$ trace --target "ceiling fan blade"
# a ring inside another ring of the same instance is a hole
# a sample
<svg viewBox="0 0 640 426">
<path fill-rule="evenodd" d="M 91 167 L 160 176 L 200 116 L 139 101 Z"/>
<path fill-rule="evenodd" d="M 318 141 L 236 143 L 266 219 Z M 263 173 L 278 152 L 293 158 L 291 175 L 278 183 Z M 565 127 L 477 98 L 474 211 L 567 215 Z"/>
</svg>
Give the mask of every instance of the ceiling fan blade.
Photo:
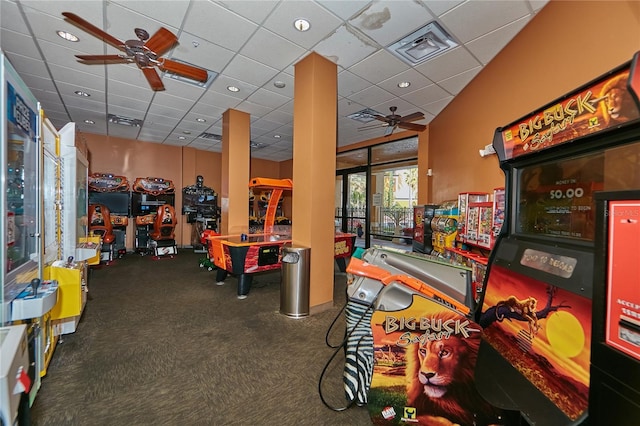
<svg viewBox="0 0 640 426">
<path fill-rule="evenodd" d="M 165 89 L 165 88 L 155 68 L 151 67 L 143 67 L 141 69 L 145 76 L 153 91 L 161 91 Z"/>
<path fill-rule="evenodd" d="M 397 126 L 388 126 L 386 130 L 385 131 L 384 136 L 388 136 L 391 135 Z"/>
<path fill-rule="evenodd" d="M 372 124 L 364 126 L 358 128 L 358 130 L 367 130 L 376 129 L 384 127 L 388 127 L 388 124 L 380 123 L 374 123 L 376 124 Z"/>
<path fill-rule="evenodd" d="M 424 117 L 424 113 L 420 112 L 415 112 L 413 113 L 402 117 L 401 121 L 404 122 L 410 122 L 423 119 Z"/>
<path fill-rule="evenodd" d="M 401 122 L 397 124 L 399 125 L 398 126 L 404 129 L 409 130 L 419 131 L 420 132 L 425 130 L 426 129 L 426 125 L 414 123 Z"/>
<path fill-rule="evenodd" d="M 62 15 L 66 17 L 69 21 L 87 32 L 108 43 L 120 50 L 124 51 L 125 44 L 121 41 L 114 37 L 97 27 L 80 17 L 72 13 L 68 12 L 63 12 Z"/>
<path fill-rule="evenodd" d="M 390 122 L 390 119 L 387 117 L 380 115 L 374 115 L 373 118 L 375 118 L 377 120 L 382 121 L 388 123 Z"/>
<path fill-rule="evenodd" d="M 158 66 L 161 70 L 170 72 L 176 74 L 198 81 L 202 82 L 206 82 L 208 78 L 208 74 L 206 70 L 198 67 L 168 59 L 166 58 L 162 58 L 159 63 Z"/>
<path fill-rule="evenodd" d="M 164 53 L 177 42 L 178 39 L 177 36 L 170 31 L 163 27 L 162 27 L 145 43 L 145 47 L 154 53 L 155 53 L 156 57 L 160 57 Z"/>
<path fill-rule="evenodd" d="M 128 63 L 132 61 L 128 58 L 120 55 L 75 55 L 77 59 L 87 62 L 110 63 Z"/>
</svg>

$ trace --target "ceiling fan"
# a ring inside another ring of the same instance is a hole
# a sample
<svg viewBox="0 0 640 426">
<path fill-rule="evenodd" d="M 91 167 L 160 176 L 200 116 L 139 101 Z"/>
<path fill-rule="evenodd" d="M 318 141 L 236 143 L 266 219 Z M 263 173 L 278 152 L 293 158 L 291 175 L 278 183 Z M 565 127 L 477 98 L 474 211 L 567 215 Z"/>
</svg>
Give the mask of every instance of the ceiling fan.
<svg viewBox="0 0 640 426">
<path fill-rule="evenodd" d="M 397 107 L 394 106 L 390 107 L 391 114 L 386 116 L 377 114 L 372 116 L 374 118 L 385 123 L 386 124 L 378 124 L 370 126 L 366 126 L 359 129 L 368 129 L 374 127 L 384 126 L 386 128 L 384 136 L 388 136 L 392 134 L 395 129 L 399 127 L 406 130 L 423 131 L 426 129 L 426 125 L 414 123 L 412 122 L 426 118 L 422 112 L 416 112 L 405 116 L 401 116 L 396 114 Z"/>
<path fill-rule="evenodd" d="M 204 69 L 160 56 L 177 43 L 177 36 L 162 26 L 153 36 L 149 37 L 149 33 L 145 29 L 135 28 L 134 31 L 138 39 L 134 40 L 121 41 L 80 17 L 70 12 L 61 13 L 72 23 L 98 38 L 120 50 L 124 54 L 100 55 L 75 55 L 81 62 L 89 64 L 94 63 L 134 63 L 141 69 L 151 88 L 155 91 L 160 91 L 165 89 L 158 73 L 154 67 L 166 72 L 172 73 L 201 82 L 206 82 L 209 73 Z"/>
</svg>

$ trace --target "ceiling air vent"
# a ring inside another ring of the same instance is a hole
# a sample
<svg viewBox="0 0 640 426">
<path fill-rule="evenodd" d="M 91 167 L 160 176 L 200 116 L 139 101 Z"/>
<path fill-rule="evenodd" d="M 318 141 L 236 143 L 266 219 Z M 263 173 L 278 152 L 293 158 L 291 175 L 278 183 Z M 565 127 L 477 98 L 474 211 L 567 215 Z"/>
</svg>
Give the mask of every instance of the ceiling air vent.
<svg viewBox="0 0 640 426">
<path fill-rule="evenodd" d="M 143 120 L 111 114 L 108 114 L 108 121 L 111 123 L 127 126 L 134 127 L 141 127 L 143 123 Z"/>
<path fill-rule="evenodd" d="M 349 115 L 347 117 L 363 123 L 367 123 L 375 120 L 375 116 L 379 116 L 383 115 L 376 111 L 369 108 L 367 108 Z"/>
<path fill-rule="evenodd" d="M 218 75 L 219 73 L 206 69 L 208 76 L 206 81 L 202 82 L 185 77 L 180 75 L 165 71 L 163 77 L 172 79 L 176 80 L 199 87 L 206 89 L 210 86 Z M 176 62 L 193 66 L 197 66 L 188 62 L 173 58 L 172 60 Z"/>
<path fill-rule="evenodd" d="M 222 135 L 204 132 L 197 137 L 200 138 L 209 140 L 220 141 L 222 140 Z"/>
<path fill-rule="evenodd" d="M 450 50 L 458 45 L 452 38 L 435 20 L 425 26 L 401 39 L 388 47 L 389 51 L 411 65 L 417 65 Z"/>
</svg>

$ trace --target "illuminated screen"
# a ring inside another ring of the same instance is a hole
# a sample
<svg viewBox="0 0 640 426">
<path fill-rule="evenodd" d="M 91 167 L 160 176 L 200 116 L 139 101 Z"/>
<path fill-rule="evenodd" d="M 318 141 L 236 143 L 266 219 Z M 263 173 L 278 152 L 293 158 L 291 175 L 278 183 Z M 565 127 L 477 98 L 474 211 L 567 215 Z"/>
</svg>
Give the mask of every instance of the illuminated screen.
<svg viewBox="0 0 640 426">
<path fill-rule="evenodd" d="M 594 236 L 595 217 L 594 192 L 603 189 L 604 179 L 604 153 L 598 153 L 586 156 L 523 168 L 519 171 L 517 232 L 523 233 L 586 240 L 593 240 Z"/>
<path fill-rule="evenodd" d="M 597 191 L 629 190 L 640 187 L 640 140 L 627 144 L 582 156 L 545 163 L 522 168 L 518 170 L 516 207 L 518 216 L 514 227 L 517 233 L 558 237 L 590 241 L 594 240 L 595 216 L 593 194 Z"/>
<path fill-rule="evenodd" d="M 213 194 L 183 194 L 183 213 L 195 212 L 198 215 L 208 217 L 215 217 L 217 212 L 217 195 Z"/>
</svg>

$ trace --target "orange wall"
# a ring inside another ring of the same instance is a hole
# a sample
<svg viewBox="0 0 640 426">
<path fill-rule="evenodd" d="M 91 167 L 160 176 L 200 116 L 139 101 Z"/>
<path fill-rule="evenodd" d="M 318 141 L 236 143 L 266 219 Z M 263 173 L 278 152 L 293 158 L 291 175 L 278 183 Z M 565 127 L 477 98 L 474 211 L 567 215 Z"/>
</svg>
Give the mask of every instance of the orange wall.
<svg viewBox="0 0 640 426">
<path fill-rule="evenodd" d="M 429 124 L 429 144 L 420 144 L 420 156 L 425 155 L 424 148 L 428 149 L 428 167 L 434 169 L 429 188 L 419 185 L 419 203 L 438 202 L 457 198 L 458 192 L 471 191 L 491 192 L 493 188 L 503 186 L 504 178 L 495 155 L 480 158 L 478 150 L 491 143 L 495 128 L 506 125 L 601 75 L 632 58 L 634 52 L 640 49 L 640 1 L 563 1 L 551 0 L 539 13 L 489 65 Z M 425 182 L 426 170 L 420 170 L 421 184 Z"/>
</svg>

